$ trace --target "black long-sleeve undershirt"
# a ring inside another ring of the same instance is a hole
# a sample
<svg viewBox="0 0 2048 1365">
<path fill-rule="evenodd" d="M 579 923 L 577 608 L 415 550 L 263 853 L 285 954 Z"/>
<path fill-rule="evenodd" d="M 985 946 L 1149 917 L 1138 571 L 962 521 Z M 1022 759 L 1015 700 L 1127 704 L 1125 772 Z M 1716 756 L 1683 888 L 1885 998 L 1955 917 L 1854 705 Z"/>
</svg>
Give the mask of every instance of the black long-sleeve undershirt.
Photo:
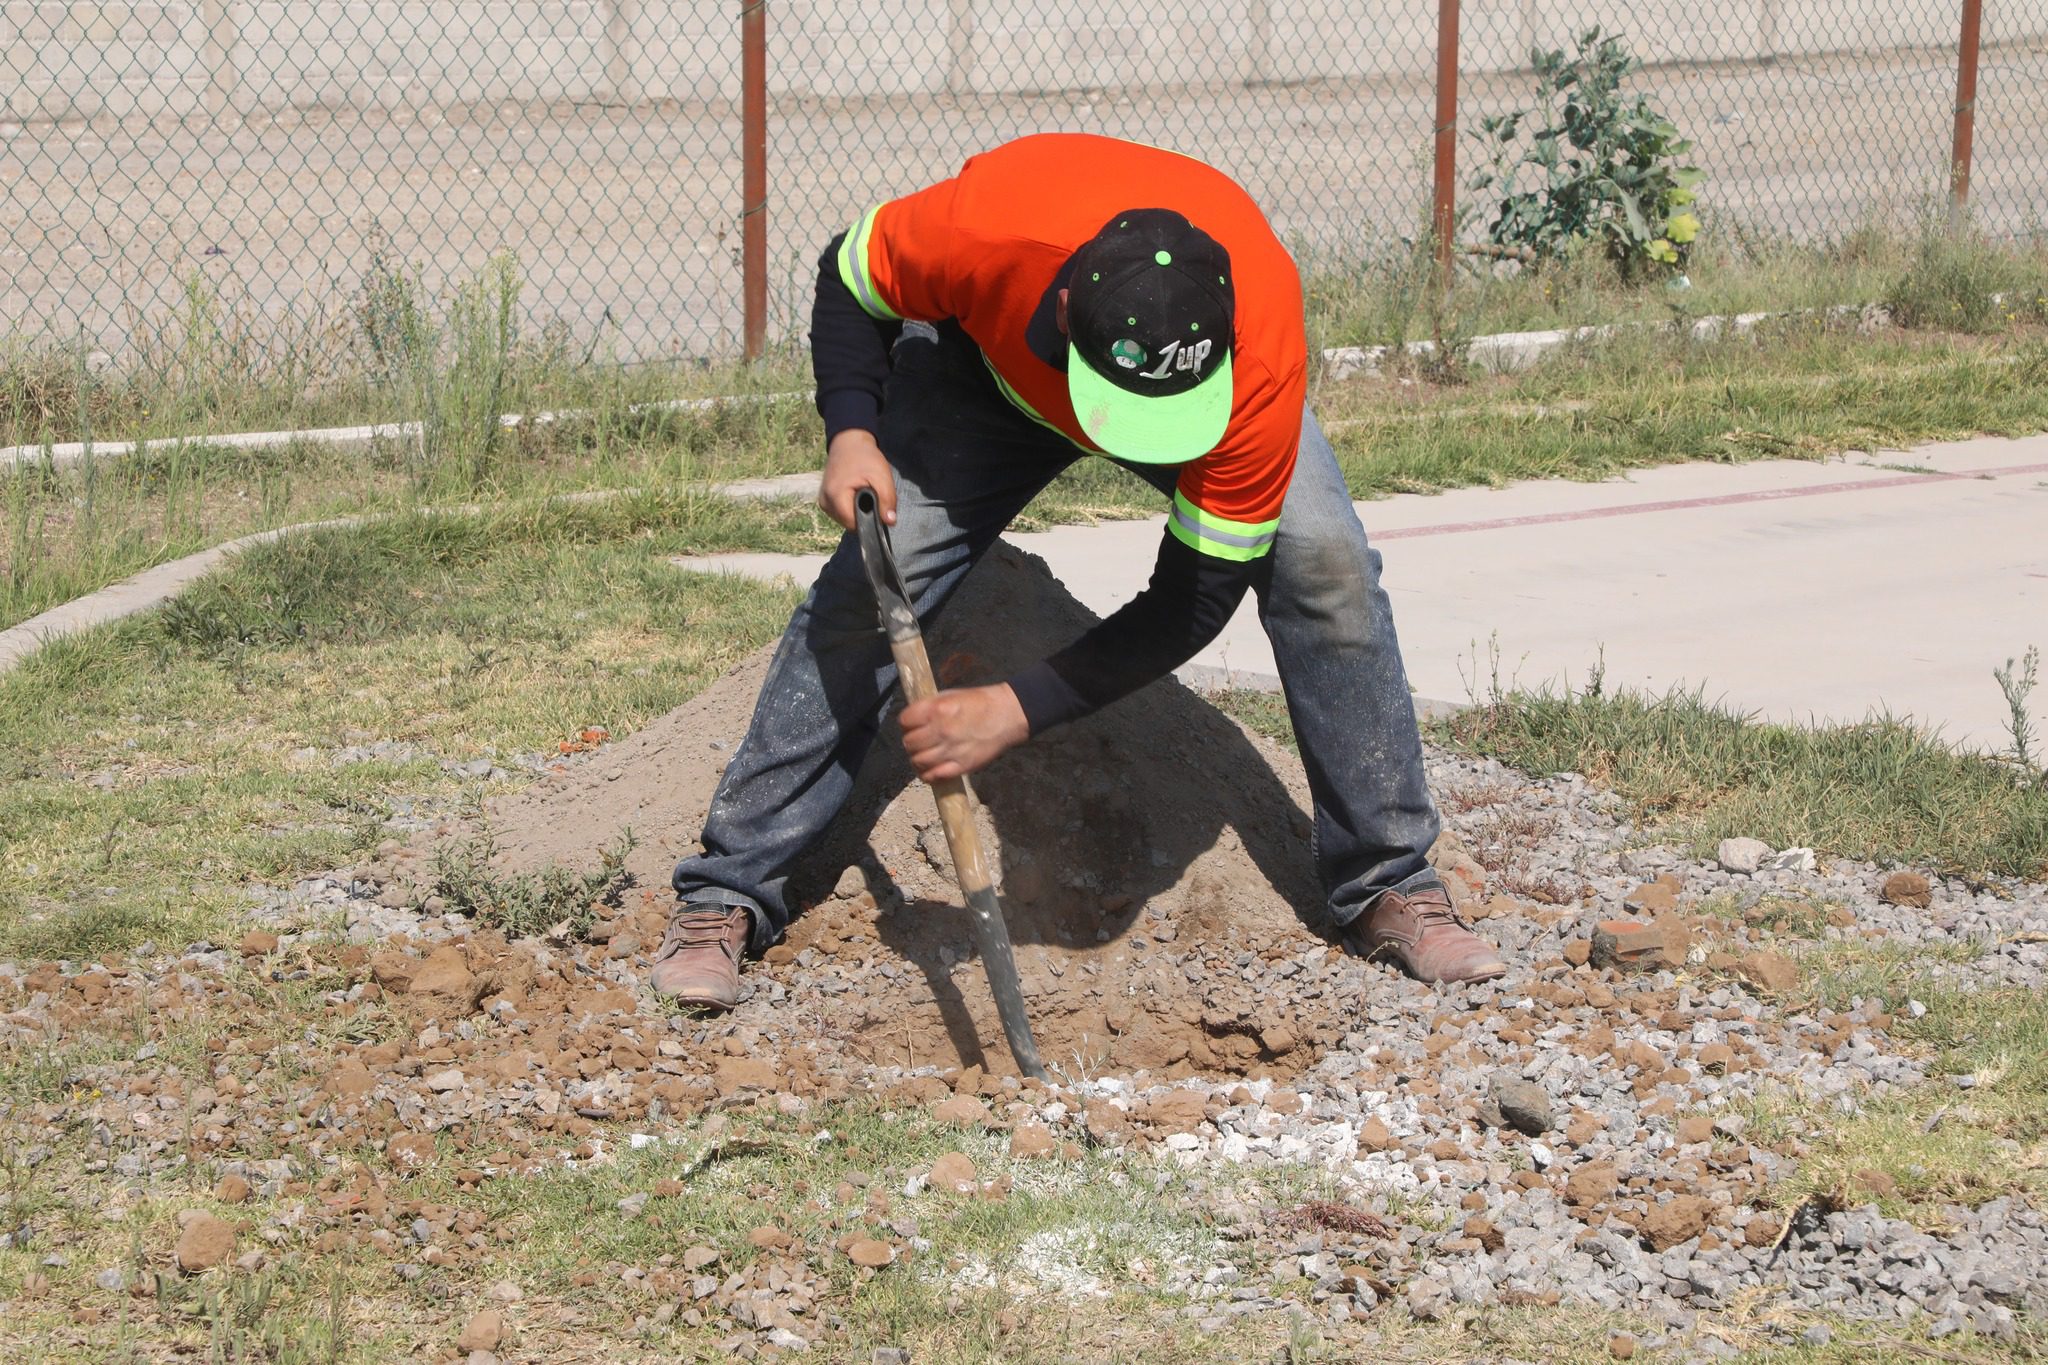
<svg viewBox="0 0 2048 1365">
<path fill-rule="evenodd" d="M 1167 531 L 1147 588 L 1071 645 L 1008 679 L 1034 735 L 1100 708 L 1171 672 L 1213 641 L 1233 615 L 1247 590 L 1270 568 L 1270 556 L 1247 562 L 1221 559 L 1200 553 Z M 874 319 L 860 305 L 839 274 L 837 258 L 844 234 L 829 243 L 820 259 L 810 338 L 818 404 L 828 442 L 843 430 L 877 431 L 893 346 L 902 323 Z"/>
<path fill-rule="evenodd" d="M 1249 589 L 1270 570 L 1270 556 L 1246 563 L 1217 559 L 1194 550 L 1167 531 L 1147 588 L 1067 648 L 1009 678 L 1034 735 L 1053 725 L 1088 714 L 1173 671 L 1213 641 L 1228 622 Z"/>
<path fill-rule="evenodd" d="M 816 390 L 816 404 L 825 424 L 827 444 L 842 431 L 850 429 L 877 431 L 886 380 L 890 371 L 890 352 L 903 326 L 899 321 L 876 319 L 865 311 L 839 275 L 837 260 L 844 237 L 843 233 L 833 238 L 821 256 L 812 316 L 811 348 Z"/>
</svg>

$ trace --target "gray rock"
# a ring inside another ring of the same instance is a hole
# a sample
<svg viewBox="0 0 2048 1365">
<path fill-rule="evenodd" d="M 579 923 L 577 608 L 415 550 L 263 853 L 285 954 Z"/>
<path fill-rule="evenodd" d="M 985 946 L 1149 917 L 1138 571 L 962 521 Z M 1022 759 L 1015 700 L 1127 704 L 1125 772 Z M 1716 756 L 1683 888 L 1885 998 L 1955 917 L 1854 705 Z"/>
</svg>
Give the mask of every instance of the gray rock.
<svg viewBox="0 0 2048 1365">
<path fill-rule="evenodd" d="M 1554 1117 L 1550 1097 L 1543 1087 L 1505 1071 L 1496 1073 L 1489 1087 L 1487 1105 L 1482 1107 L 1481 1116 L 1497 1126 L 1510 1126 L 1530 1136 L 1540 1135 L 1553 1127 Z"/>
<path fill-rule="evenodd" d="M 1830 1343 L 1832 1336 L 1831 1330 L 1825 1323 L 1814 1323 L 1801 1332 L 1800 1340 L 1803 1345 L 1816 1349 L 1825 1347 Z"/>
<path fill-rule="evenodd" d="M 119 1292 L 125 1289 L 128 1283 L 126 1270 L 119 1267 L 111 1267 L 97 1272 L 92 1279 L 97 1288 L 111 1292 Z"/>
<path fill-rule="evenodd" d="M 2016 1342 L 2017 1336 L 2017 1322 L 2012 1310 L 2001 1305 L 1979 1305 L 1970 1310 L 1971 1327 L 1979 1334 L 2006 1343 Z"/>
<path fill-rule="evenodd" d="M 1767 859 L 1760 870 L 1784 872 L 1807 873 L 1815 871 L 1817 866 L 1817 855 L 1812 848 L 1790 848 L 1782 851 Z"/>
<path fill-rule="evenodd" d="M 1729 872 L 1746 875 L 1755 873 L 1765 860 L 1773 856 L 1774 850 L 1763 841 L 1751 838 L 1729 838 L 1721 841 L 1717 850 L 1716 859 L 1722 869 Z"/>
<path fill-rule="evenodd" d="M 2021 1294 L 2021 1282 L 2017 1273 L 2008 1267 L 1994 1265 L 1979 1268 L 1970 1275 L 1969 1284 L 1982 1289 L 1985 1294 L 1993 1298 L 2006 1301 L 2017 1301 Z"/>
<path fill-rule="evenodd" d="M 1430 1322 L 1438 1321 L 1450 1311 L 1453 1301 L 1452 1290 L 1444 1281 L 1431 1277 L 1417 1278 L 1409 1285 L 1406 1296 L 1406 1304 L 1411 1315 L 1419 1321 Z"/>
</svg>

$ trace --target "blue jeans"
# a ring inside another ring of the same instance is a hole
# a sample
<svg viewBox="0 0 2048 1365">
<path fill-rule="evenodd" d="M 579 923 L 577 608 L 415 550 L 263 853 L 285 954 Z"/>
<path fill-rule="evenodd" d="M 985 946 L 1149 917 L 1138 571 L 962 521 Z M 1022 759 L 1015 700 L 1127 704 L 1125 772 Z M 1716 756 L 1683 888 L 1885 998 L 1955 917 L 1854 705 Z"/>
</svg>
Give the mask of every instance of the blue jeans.
<svg viewBox="0 0 2048 1365">
<path fill-rule="evenodd" d="M 1271 643 L 1315 804 L 1314 854 L 1333 923 L 1347 925 L 1381 893 L 1435 882 L 1425 856 L 1441 827 L 1425 783 L 1420 741 L 1387 597 L 1379 582 L 1380 555 L 1369 547 L 1331 447 L 1306 409 L 1297 464 L 1281 514 L 1270 577 L 1257 603 Z M 781 638 L 748 733 L 730 761 L 709 809 L 698 853 L 677 865 L 672 882 L 681 899 L 747 907 L 753 914 L 755 952 L 779 940 L 792 915 L 786 884 L 790 869 L 840 812 L 876 734 L 896 673 L 854 538 L 847 534 Z M 920 619 L 930 618 L 1019 511 L 1082 451 L 1024 415 L 998 393 L 974 345 L 956 331 L 911 327 L 898 342 L 878 439 L 895 470 L 898 502 L 891 543 Z M 1130 470 L 1170 496 L 1175 467 L 1130 465 Z"/>
</svg>

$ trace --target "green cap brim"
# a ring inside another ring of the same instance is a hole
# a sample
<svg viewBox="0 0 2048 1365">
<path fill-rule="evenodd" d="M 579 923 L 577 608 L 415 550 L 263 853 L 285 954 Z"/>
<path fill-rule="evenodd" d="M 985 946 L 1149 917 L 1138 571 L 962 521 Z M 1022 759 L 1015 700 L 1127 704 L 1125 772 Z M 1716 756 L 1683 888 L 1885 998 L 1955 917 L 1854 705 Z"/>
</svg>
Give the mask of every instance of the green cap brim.
<svg viewBox="0 0 2048 1365">
<path fill-rule="evenodd" d="M 1205 455 L 1222 440 L 1231 416 L 1234 392 L 1233 369 L 1228 352 L 1197 386 L 1176 395 L 1144 396 L 1119 387 L 1092 369 L 1070 344 L 1067 371 L 1070 396 L 1077 421 L 1089 440 L 1112 456 L 1138 463 L 1170 464 L 1190 461 Z"/>
</svg>

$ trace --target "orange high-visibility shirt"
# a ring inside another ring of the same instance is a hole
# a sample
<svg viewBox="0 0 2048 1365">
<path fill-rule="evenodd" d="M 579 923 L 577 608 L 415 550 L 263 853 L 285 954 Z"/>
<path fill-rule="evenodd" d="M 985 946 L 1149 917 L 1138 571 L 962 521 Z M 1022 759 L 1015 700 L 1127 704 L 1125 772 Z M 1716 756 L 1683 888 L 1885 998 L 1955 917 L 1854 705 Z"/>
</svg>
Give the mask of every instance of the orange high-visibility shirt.
<svg viewBox="0 0 2048 1365">
<path fill-rule="evenodd" d="M 957 322 L 980 348 L 1002 391 L 1021 409 L 1087 451 L 1101 453 L 1086 437 L 1071 406 L 1066 375 L 1027 345 L 1026 328 L 1062 265 L 1117 212 L 1161 207 L 1178 212 L 1221 244 L 1230 256 L 1235 304 L 1233 409 L 1225 435 L 1213 450 L 1182 467 L 1169 528 L 1194 549 L 1220 558 L 1252 559 L 1268 551 L 1296 458 L 1306 396 L 1307 353 L 1303 303 L 1297 267 L 1252 198 L 1228 176 L 1198 160 L 1158 148 L 1088 134 L 1043 134 L 1022 138 L 971 158 L 953 179 L 873 208 L 846 234 L 839 258 L 840 276 L 864 309 L 875 318 Z"/>
</svg>

